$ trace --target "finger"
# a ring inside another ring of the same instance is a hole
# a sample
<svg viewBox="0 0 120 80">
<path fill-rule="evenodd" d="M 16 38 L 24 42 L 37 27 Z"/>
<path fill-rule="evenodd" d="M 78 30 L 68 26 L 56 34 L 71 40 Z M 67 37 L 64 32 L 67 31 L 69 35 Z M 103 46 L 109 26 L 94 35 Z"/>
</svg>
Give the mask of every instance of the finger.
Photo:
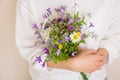
<svg viewBox="0 0 120 80">
<path fill-rule="evenodd" d="M 104 62 L 99 62 L 98 67 L 97 65 L 98 68 L 103 66 L 104 64 Z"/>
<path fill-rule="evenodd" d="M 106 59 L 102 56 L 97 55 L 96 58 L 98 61 L 104 61 Z"/>
<path fill-rule="evenodd" d="M 104 54 L 100 52 L 98 52 L 96 53 L 100 56 L 103 56 L 104 58 Z"/>
</svg>

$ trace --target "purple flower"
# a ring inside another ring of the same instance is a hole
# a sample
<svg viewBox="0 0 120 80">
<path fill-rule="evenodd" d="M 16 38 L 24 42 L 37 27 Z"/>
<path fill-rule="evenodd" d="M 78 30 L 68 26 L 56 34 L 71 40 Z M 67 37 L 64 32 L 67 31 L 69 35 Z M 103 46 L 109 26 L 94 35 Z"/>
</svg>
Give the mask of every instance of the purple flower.
<svg viewBox="0 0 120 80">
<path fill-rule="evenodd" d="M 38 27 L 36 23 L 34 23 L 32 28 L 34 29 L 38 29 Z"/>
<path fill-rule="evenodd" d="M 49 54 L 49 49 L 48 48 L 44 48 L 43 51 L 46 53 L 44 54 Z"/>
<path fill-rule="evenodd" d="M 42 67 L 45 67 L 45 62 L 43 62 Z"/>
<path fill-rule="evenodd" d="M 49 29 L 49 26 L 45 26 L 44 29 L 45 31 L 48 27 Z"/>
<path fill-rule="evenodd" d="M 45 14 L 44 12 L 43 18 L 47 18 L 48 17 L 46 12 Z"/>
<path fill-rule="evenodd" d="M 35 34 L 37 39 L 41 39 L 42 38 L 39 32 L 37 31 L 35 31 L 34 34 Z"/>
<path fill-rule="evenodd" d="M 73 26 L 71 25 L 67 28 L 71 31 L 73 30 Z"/>
<path fill-rule="evenodd" d="M 45 30 L 50 27 L 50 23 L 49 23 L 44 27 L 44 31 Z"/>
<path fill-rule="evenodd" d="M 52 14 L 52 12 L 50 8 L 46 9 L 48 13 Z"/>
<path fill-rule="evenodd" d="M 75 19 L 77 20 L 78 23 L 81 19 L 82 18 L 80 18 Z"/>
<path fill-rule="evenodd" d="M 41 35 L 38 34 L 36 37 L 37 39 L 41 39 Z"/>
<path fill-rule="evenodd" d="M 81 37 L 82 40 L 85 39 L 85 34 L 82 34 Z"/>
<path fill-rule="evenodd" d="M 34 32 L 35 35 L 39 35 L 39 32 L 37 31 Z"/>
<path fill-rule="evenodd" d="M 62 9 L 61 8 L 58 8 L 54 10 L 58 12 L 61 13 L 62 13 Z"/>
<path fill-rule="evenodd" d="M 94 27 L 93 23 L 91 22 L 90 21 L 89 27 Z"/>
<path fill-rule="evenodd" d="M 55 11 L 60 12 L 58 13 L 63 13 L 66 9 L 68 7 L 64 6 L 60 6 L 60 7 L 55 9 Z"/>
<path fill-rule="evenodd" d="M 83 29 L 81 26 L 78 28 Z"/>
<path fill-rule="evenodd" d="M 46 12 L 47 16 L 51 16 L 49 15 L 51 14 L 47 13 Z"/>
<path fill-rule="evenodd" d="M 78 52 L 73 52 L 72 54 L 73 58 L 77 53 Z"/>
<path fill-rule="evenodd" d="M 56 53 L 58 57 L 60 54 L 60 50 L 57 50 Z"/>
<path fill-rule="evenodd" d="M 68 17 L 67 14 L 63 13 L 58 14 L 61 16 L 59 17 L 62 17 L 64 19 Z"/>
<path fill-rule="evenodd" d="M 74 20 L 70 19 L 68 21 L 68 25 L 71 25 L 73 21 Z"/>
<path fill-rule="evenodd" d="M 61 9 L 66 10 L 67 6 L 61 6 Z"/>
<path fill-rule="evenodd" d="M 54 44 L 56 45 L 53 45 L 54 48 L 58 48 L 58 45 Z"/>
<path fill-rule="evenodd" d="M 39 63 L 43 61 L 42 60 L 40 56 L 35 58 L 37 59 L 35 61 Z"/>
<path fill-rule="evenodd" d="M 45 30 L 50 27 L 50 23 L 47 23 L 44 28 L 44 30 Z"/>
<path fill-rule="evenodd" d="M 59 44 L 60 43 L 64 42 L 62 40 L 58 40 Z"/>
<path fill-rule="evenodd" d="M 49 38 L 47 41 L 48 46 L 49 45 L 51 44 L 51 40 Z"/>
<path fill-rule="evenodd" d="M 40 26 L 43 26 L 44 23 L 40 23 Z"/>
<path fill-rule="evenodd" d="M 56 19 L 53 19 L 51 22 L 53 25 L 56 21 Z"/>
<path fill-rule="evenodd" d="M 59 22 L 63 21 L 63 18 L 58 18 L 57 22 L 59 23 Z"/>
<path fill-rule="evenodd" d="M 68 36 L 65 36 L 65 40 L 68 42 L 70 39 Z"/>
<path fill-rule="evenodd" d="M 44 41 L 43 39 L 42 44 L 45 44 L 45 40 Z"/>
</svg>

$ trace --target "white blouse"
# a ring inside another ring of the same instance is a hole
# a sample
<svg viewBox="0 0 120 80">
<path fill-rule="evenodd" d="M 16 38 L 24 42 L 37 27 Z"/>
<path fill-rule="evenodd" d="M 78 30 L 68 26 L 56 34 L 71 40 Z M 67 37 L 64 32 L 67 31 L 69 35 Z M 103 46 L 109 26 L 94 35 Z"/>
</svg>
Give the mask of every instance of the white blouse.
<svg viewBox="0 0 120 80">
<path fill-rule="evenodd" d="M 48 69 L 50 68 L 42 68 L 39 63 L 34 63 L 34 58 L 35 56 L 40 54 L 42 50 L 41 49 L 39 46 L 34 46 L 35 40 L 34 31 L 32 28 L 32 24 L 36 22 L 37 23 L 39 24 L 43 19 L 41 16 L 48 7 L 53 8 L 57 7 L 64 4 L 68 6 L 68 8 L 69 8 L 73 7 L 74 3 L 74 0 L 18 0 L 17 4 L 16 19 L 16 42 L 18 49 L 20 52 L 21 56 L 25 58 L 29 63 L 30 67 L 30 73 L 33 80 L 82 80 L 81 76 L 80 76 L 79 72 L 75 72 L 67 70 L 62 69 L 58 69 L 54 68 L 51 70 Z M 78 11 L 83 12 L 91 13 L 89 21 L 95 23 L 93 24 L 96 26 L 89 30 L 95 31 L 95 32 L 98 36 L 97 42 L 92 39 L 87 39 L 87 41 L 86 45 L 80 45 L 83 47 L 96 50 L 101 47 L 101 48 L 105 48 L 107 49 L 109 53 L 109 57 L 108 64 L 112 62 L 119 56 L 120 52 L 120 0 L 76 0 L 78 5 L 77 9 Z M 106 76 L 106 73 L 105 66 L 102 66 L 104 67 L 100 70 L 94 72 L 89 76 L 89 80 L 104 80 Z M 42 59 L 44 59 L 44 55 L 43 54 Z"/>
</svg>

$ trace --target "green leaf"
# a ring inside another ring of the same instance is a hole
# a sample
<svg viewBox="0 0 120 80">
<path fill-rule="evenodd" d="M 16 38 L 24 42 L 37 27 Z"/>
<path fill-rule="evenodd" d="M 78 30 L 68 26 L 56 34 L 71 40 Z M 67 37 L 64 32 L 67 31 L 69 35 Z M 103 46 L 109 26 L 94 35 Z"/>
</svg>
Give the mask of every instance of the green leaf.
<svg viewBox="0 0 120 80">
<path fill-rule="evenodd" d="M 82 72 L 80 72 L 81 76 L 82 76 L 83 80 L 88 80 L 88 78 L 86 74 Z"/>
<path fill-rule="evenodd" d="M 80 43 L 84 43 L 85 44 L 86 43 L 85 40 L 80 40 Z"/>
</svg>

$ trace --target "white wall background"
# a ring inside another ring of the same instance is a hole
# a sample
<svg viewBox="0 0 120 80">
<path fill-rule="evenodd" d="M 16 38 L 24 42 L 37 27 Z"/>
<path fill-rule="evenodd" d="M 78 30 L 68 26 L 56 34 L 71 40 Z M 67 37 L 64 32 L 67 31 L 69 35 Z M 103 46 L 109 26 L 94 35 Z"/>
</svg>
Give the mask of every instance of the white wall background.
<svg viewBox="0 0 120 80">
<path fill-rule="evenodd" d="M 28 67 L 26 63 L 21 57 L 18 53 L 18 52 L 15 45 L 15 36 L 14 38 L 15 34 L 15 8 L 16 0 L 0 0 L 0 80 L 30 80 L 30 78 L 28 74 Z"/>
<path fill-rule="evenodd" d="M 0 80 L 31 80 L 28 72 L 28 67 L 26 62 L 22 59 L 17 50 L 15 44 L 15 12 L 16 0 L 0 0 Z M 108 70 L 108 80 L 120 80 L 120 59 L 119 59 L 113 64 L 109 65 Z"/>
</svg>

